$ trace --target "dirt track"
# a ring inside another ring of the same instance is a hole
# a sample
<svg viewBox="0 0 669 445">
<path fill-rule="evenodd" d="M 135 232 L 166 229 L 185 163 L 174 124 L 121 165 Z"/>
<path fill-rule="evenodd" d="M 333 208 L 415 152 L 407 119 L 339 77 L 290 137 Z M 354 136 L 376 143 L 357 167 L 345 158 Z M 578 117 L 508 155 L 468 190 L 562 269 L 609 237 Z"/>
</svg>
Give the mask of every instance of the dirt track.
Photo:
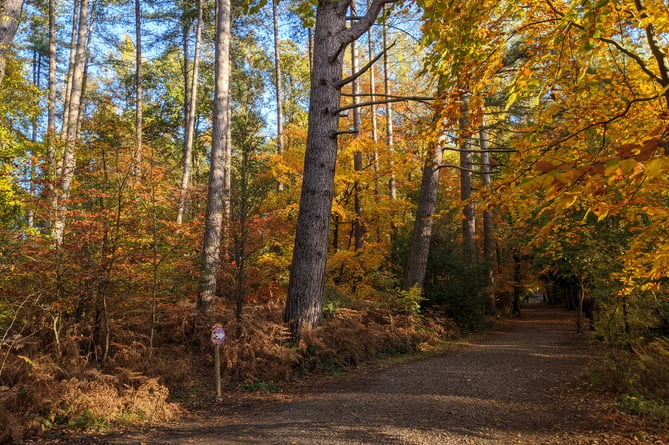
<svg viewBox="0 0 669 445">
<path fill-rule="evenodd" d="M 69 443 L 136 444 L 426 444 L 619 444 L 634 443 L 626 417 L 615 413 L 605 399 L 593 395 L 581 387 L 588 363 L 595 355 L 584 339 L 576 334 L 573 315 L 560 309 L 535 306 L 524 308 L 522 318 L 509 322 L 505 328 L 475 339 L 471 343 L 435 357 L 385 368 L 356 372 L 337 382 L 327 382 L 298 393 L 276 395 L 249 403 L 234 404 L 231 400 L 207 413 L 198 413 L 177 424 L 138 431 L 84 438 Z"/>
</svg>

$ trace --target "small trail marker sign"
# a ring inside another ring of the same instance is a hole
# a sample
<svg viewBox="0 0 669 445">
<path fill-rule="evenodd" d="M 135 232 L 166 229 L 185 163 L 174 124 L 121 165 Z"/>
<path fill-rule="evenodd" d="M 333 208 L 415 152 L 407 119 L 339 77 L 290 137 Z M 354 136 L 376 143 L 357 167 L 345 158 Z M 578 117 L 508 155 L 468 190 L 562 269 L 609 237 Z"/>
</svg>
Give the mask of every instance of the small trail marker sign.
<svg viewBox="0 0 669 445">
<path fill-rule="evenodd" d="M 225 340 L 226 335 L 224 329 L 219 325 L 213 327 L 211 334 L 211 340 L 214 345 L 221 346 Z"/>
<path fill-rule="evenodd" d="M 211 332 L 211 341 L 214 346 L 215 352 L 214 362 L 215 366 L 215 374 L 216 392 L 217 400 L 221 401 L 222 397 L 221 381 L 220 360 L 220 347 L 225 340 L 225 332 L 221 325 L 214 325 Z"/>
</svg>

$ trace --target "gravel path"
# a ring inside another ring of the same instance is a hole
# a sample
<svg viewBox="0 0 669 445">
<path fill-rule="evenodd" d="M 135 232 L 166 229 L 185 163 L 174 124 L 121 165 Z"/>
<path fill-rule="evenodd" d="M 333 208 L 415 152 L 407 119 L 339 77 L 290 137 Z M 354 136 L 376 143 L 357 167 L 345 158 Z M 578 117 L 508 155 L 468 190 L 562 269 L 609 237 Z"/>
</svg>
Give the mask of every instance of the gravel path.
<svg viewBox="0 0 669 445">
<path fill-rule="evenodd" d="M 385 368 L 354 372 L 339 381 L 316 385 L 298 394 L 273 395 L 274 399 L 236 405 L 223 403 L 219 410 L 213 405 L 211 413 L 200 413 L 176 425 L 96 438 L 94 443 L 123 444 L 406 444 L 613 444 L 639 443 L 631 440 L 629 432 L 623 432 L 611 411 L 601 412 L 603 404 L 593 400 L 593 395 L 579 388 L 588 363 L 594 355 L 585 341 L 575 333 L 573 315 L 562 310 L 537 306 L 524 308 L 522 319 L 510 321 L 505 328 L 474 339 L 470 343 L 434 357 Z"/>
</svg>

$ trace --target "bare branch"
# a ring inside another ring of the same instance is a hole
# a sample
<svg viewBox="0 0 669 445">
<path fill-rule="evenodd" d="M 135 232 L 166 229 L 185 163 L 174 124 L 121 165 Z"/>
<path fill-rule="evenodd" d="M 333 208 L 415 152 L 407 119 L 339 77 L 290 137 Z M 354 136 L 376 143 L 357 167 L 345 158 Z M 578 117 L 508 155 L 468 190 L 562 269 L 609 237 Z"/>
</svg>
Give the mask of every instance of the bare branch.
<svg viewBox="0 0 669 445">
<path fill-rule="evenodd" d="M 603 37 L 599 39 L 604 42 L 614 46 L 625 55 L 634 60 L 644 73 L 645 73 L 653 80 L 661 84 L 662 84 L 662 79 L 653 72 L 638 55 L 622 46 L 619 42 L 609 38 Z"/>
<path fill-rule="evenodd" d="M 451 168 L 462 171 L 478 175 L 482 175 L 486 173 L 477 170 L 467 169 L 462 167 L 458 165 L 452 164 L 440 164 L 440 165 L 436 167 L 440 169 L 445 168 Z M 496 171 L 494 172 L 488 172 L 491 173 L 500 173 L 500 171 Z"/>
<path fill-rule="evenodd" d="M 367 12 L 364 16 L 360 17 L 358 21 L 348 28 L 342 29 L 337 35 L 341 44 L 338 49 L 331 57 L 331 61 L 335 61 L 338 56 L 346 47 L 349 44 L 357 39 L 370 28 L 378 16 L 381 10 L 384 5 L 400 1 L 401 0 L 374 0 L 371 5 L 369 5 Z M 347 8 L 350 3 L 350 0 L 341 2 L 340 6 Z"/>
<path fill-rule="evenodd" d="M 367 63 L 358 71 L 350 76 L 341 80 L 334 85 L 338 89 L 342 88 L 345 85 L 350 83 L 354 81 L 370 69 L 372 65 L 376 62 L 391 48 L 397 43 L 394 42 L 386 48 L 380 53 Z"/>
<path fill-rule="evenodd" d="M 340 113 L 340 112 L 360 107 L 393 103 L 407 101 L 415 101 L 423 103 L 427 103 L 427 100 L 432 100 L 432 98 L 427 99 L 423 97 L 412 97 L 409 96 L 405 97 L 398 97 L 393 99 L 389 99 L 378 101 L 373 101 L 362 103 L 354 104 L 346 106 L 341 107 L 333 111 L 335 113 Z"/>
<path fill-rule="evenodd" d="M 624 54 L 636 62 L 643 72 L 647 74 L 651 79 L 659 83 L 663 86 L 667 85 L 663 82 L 663 78 L 654 73 L 647 65 L 639 55 L 626 48 L 620 43 L 610 38 L 604 37 L 599 37 L 599 40 L 603 42 L 614 46 Z M 557 16 L 564 18 L 564 14 L 558 10 L 554 4 L 549 0 L 546 1 L 549 6 Z M 649 36 L 648 40 L 651 47 L 651 50 L 656 57 L 659 55 L 654 51 L 658 48 L 653 45 L 654 40 L 650 36 L 648 29 L 646 29 L 647 33 Z M 586 29 L 583 26 L 570 21 L 569 25 L 573 26 L 583 31 Z M 637 1 L 637 9 L 643 14 L 644 7 L 641 2 Z"/>
<path fill-rule="evenodd" d="M 402 96 L 386 94 L 379 93 L 375 92 L 374 94 L 368 93 L 360 93 L 356 94 L 346 93 L 341 93 L 341 96 L 348 97 L 382 97 L 392 99 L 398 99 L 413 100 L 418 101 L 418 100 L 427 102 L 435 100 L 435 98 L 431 96 Z"/>
<path fill-rule="evenodd" d="M 489 148 L 485 150 L 482 150 L 478 148 L 472 149 L 465 149 L 465 150 L 454 147 L 443 147 L 443 150 L 451 151 L 461 153 L 514 153 L 518 151 L 516 149 L 496 148 Z"/>
</svg>

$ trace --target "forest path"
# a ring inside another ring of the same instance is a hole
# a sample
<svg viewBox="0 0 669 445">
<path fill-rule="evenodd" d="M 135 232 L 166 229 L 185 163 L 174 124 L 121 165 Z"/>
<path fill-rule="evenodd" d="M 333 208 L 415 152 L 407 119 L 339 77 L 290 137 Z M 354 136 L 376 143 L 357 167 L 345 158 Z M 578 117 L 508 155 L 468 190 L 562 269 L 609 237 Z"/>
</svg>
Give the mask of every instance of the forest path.
<svg viewBox="0 0 669 445">
<path fill-rule="evenodd" d="M 119 444 L 500 444 L 616 444 L 635 443 L 623 416 L 616 414 L 604 400 L 581 388 L 587 365 L 596 355 L 583 337 L 575 333 L 574 313 L 543 306 L 524 307 L 522 317 L 506 323 L 502 329 L 472 339 L 466 344 L 433 357 L 393 366 L 348 374 L 340 380 L 311 385 L 306 390 L 245 404 L 224 403 L 208 412 L 199 412 L 177 424 L 145 430 L 95 437 L 94 443 Z"/>
</svg>

